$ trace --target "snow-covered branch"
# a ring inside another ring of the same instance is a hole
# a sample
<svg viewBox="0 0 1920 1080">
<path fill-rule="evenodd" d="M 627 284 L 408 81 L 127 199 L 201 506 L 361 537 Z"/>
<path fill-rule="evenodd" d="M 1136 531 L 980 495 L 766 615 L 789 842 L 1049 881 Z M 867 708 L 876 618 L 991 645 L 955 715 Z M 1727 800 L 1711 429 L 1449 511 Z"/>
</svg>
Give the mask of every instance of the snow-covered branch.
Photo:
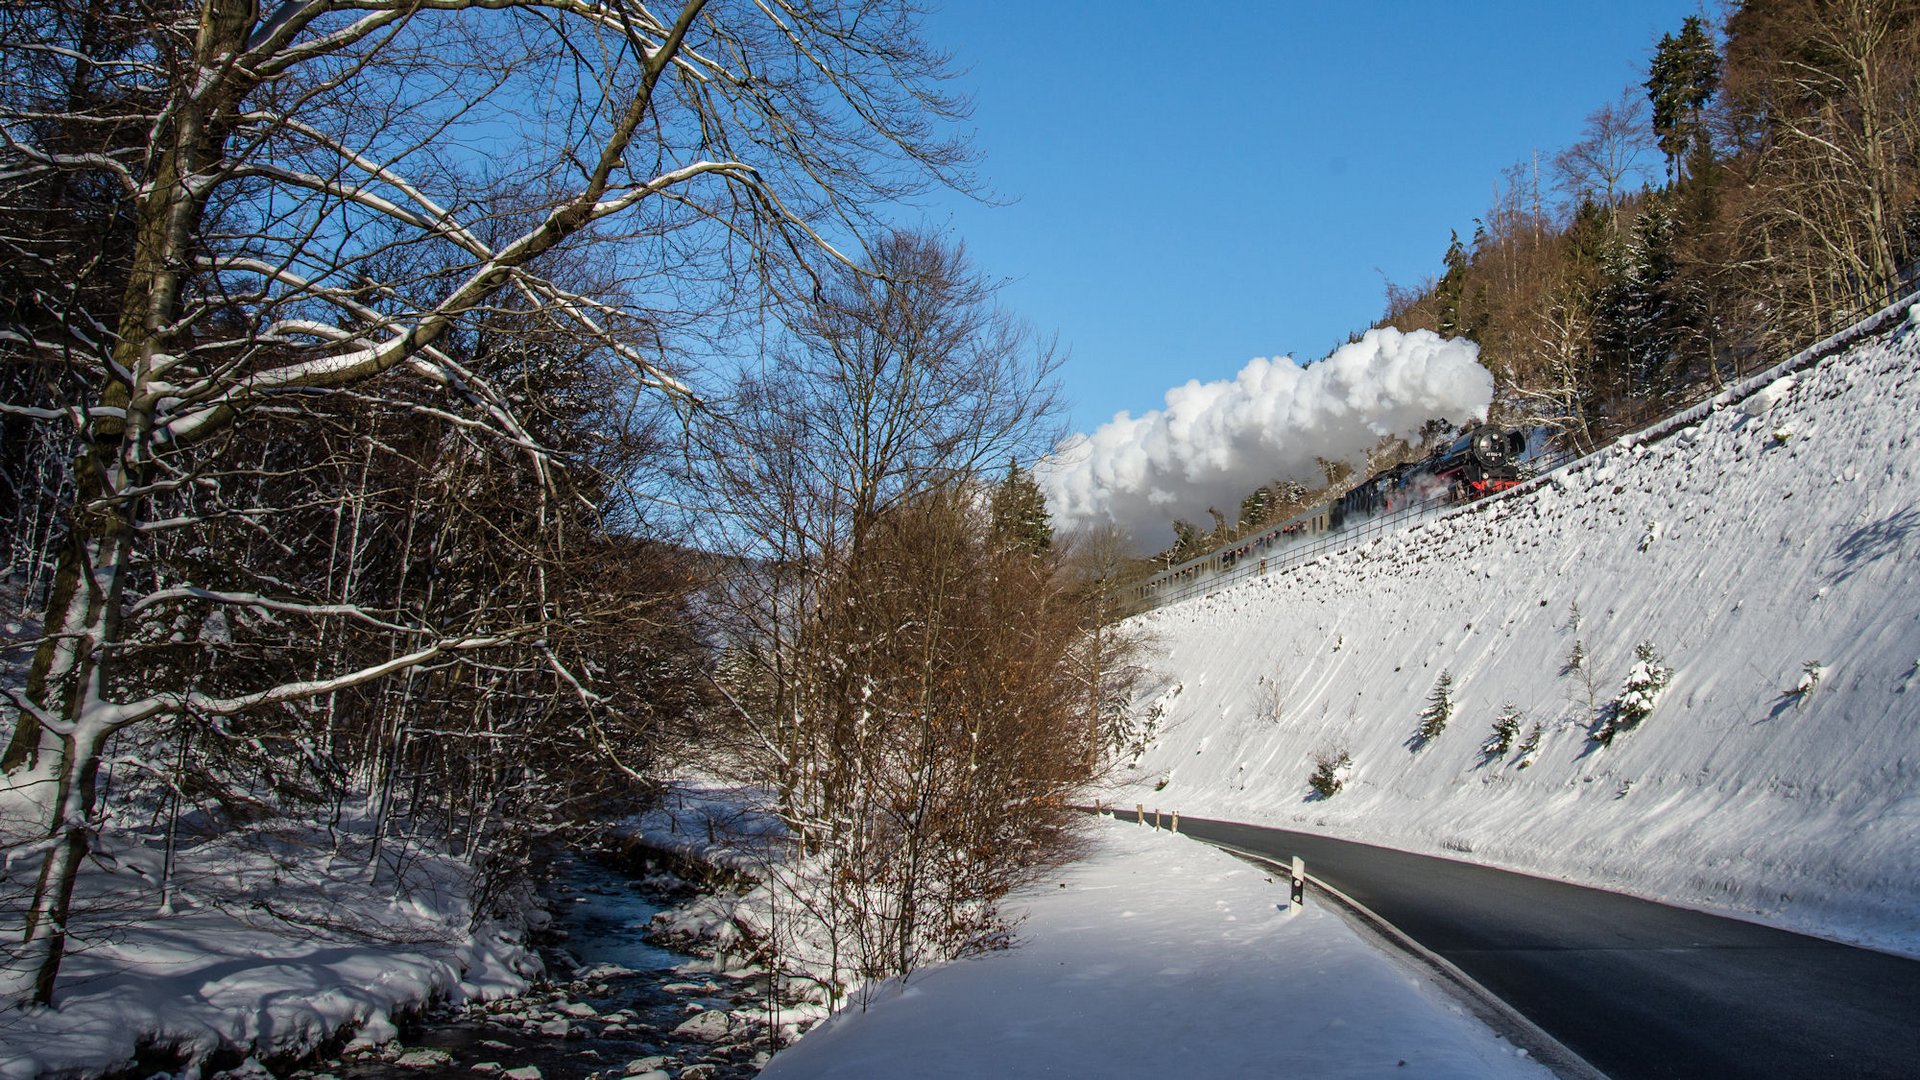
<svg viewBox="0 0 1920 1080">
<path fill-rule="evenodd" d="M 151 608 L 193 600 L 219 605 L 252 608 L 315 618 L 344 617 L 374 628 L 410 635 L 423 633 L 422 628 L 397 623 L 377 617 L 360 605 L 350 604 L 313 604 L 284 600 L 253 592 L 220 591 L 195 587 L 176 587 L 147 594 L 128 607 L 128 615 L 136 615 Z"/>
</svg>

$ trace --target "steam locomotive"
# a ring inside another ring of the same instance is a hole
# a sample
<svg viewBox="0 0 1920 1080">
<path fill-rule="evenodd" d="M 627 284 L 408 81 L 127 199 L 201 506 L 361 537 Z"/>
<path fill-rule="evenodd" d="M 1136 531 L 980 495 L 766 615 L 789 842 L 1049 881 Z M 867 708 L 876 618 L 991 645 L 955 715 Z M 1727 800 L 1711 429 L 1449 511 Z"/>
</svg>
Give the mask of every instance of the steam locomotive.
<svg viewBox="0 0 1920 1080">
<path fill-rule="evenodd" d="M 1334 502 L 1327 527 L 1339 529 L 1349 516 L 1366 516 L 1393 511 L 1446 496 L 1455 501 L 1469 501 L 1513 487 L 1523 479 L 1521 464 L 1528 447 L 1528 436 L 1523 430 L 1480 427 L 1463 432 L 1458 438 L 1423 459 L 1397 465 L 1368 477 Z"/>
</svg>

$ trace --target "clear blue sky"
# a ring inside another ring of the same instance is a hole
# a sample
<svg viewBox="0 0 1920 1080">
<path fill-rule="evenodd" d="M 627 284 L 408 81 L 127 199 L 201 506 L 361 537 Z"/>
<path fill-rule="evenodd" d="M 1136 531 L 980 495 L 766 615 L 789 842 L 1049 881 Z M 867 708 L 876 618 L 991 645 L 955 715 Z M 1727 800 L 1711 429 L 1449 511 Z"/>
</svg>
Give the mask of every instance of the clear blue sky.
<svg viewBox="0 0 1920 1080">
<path fill-rule="evenodd" d="M 949 0 L 929 16 L 928 37 L 964 67 L 983 181 L 1014 204 L 995 207 L 941 197 L 921 209 L 925 223 L 952 229 L 986 272 L 1011 279 L 1002 300 L 1072 352 L 1063 374 L 1074 430 L 1089 431 L 1123 408 L 1137 414 L 1158 407 L 1170 386 L 1231 376 L 1255 355 L 1316 359 L 1382 314 L 1386 279 L 1409 285 L 1437 272 L 1450 228 L 1468 238 L 1503 168 L 1577 140 L 1585 115 L 1643 78 L 1653 43 L 1701 9 L 1698 0 L 1282 3 L 1190 3 Z"/>
</svg>

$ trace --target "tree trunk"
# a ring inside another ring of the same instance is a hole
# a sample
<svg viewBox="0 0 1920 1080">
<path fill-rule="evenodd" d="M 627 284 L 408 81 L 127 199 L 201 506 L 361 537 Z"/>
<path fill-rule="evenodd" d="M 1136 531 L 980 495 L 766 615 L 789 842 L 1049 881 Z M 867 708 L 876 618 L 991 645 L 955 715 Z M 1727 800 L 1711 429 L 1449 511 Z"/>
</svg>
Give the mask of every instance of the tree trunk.
<svg viewBox="0 0 1920 1080">
<path fill-rule="evenodd" d="M 100 394 L 100 405 L 123 411 L 121 417 L 95 417 L 77 469 L 69 544 L 63 545 L 56 586 L 49 600 L 43 625 L 63 631 L 45 636 L 32 664 L 46 694 L 64 682 L 60 702 L 37 701 L 62 726 L 57 797 L 47 833 L 53 844 L 39 875 L 23 934 L 27 957 L 36 964 L 33 1001 L 51 1006 L 65 949 L 73 888 L 89 848 L 100 755 L 120 722 L 112 706 L 112 665 L 121 642 L 122 596 L 152 471 L 149 449 L 155 362 L 172 344 L 165 336 L 176 323 L 183 286 L 205 201 L 203 174 L 219 161 L 224 137 L 216 120 L 237 94 L 204 94 L 203 80 L 190 75 L 177 81 L 172 126 L 165 133 L 149 192 L 140 201 L 132 262 L 117 327 L 113 367 Z M 242 48 L 255 15 L 251 0 L 205 0 L 190 69 L 213 83 L 218 64 Z"/>
</svg>

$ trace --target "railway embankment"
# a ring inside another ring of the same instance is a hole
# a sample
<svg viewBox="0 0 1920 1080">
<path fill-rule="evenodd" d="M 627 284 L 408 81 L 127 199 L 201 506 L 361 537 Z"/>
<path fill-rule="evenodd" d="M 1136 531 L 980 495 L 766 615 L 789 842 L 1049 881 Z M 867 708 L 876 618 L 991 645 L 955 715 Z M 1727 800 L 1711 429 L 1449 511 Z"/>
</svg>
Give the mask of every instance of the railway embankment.
<svg viewBox="0 0 1920 1080">
<path fill-rule="evenodd" d="M 1920 565 L 1920 305 L 1912 305 L 1638 437 L 1629 437 L 1519 493 L 1135 619 L 1155 645 L 1158 679 L 1138 705 L 1160 717 L 1152 744 L 1110 798 L 1199 815 L 1294 827 L 1486 863 L 1726 912 L 1904 953 L 1920 950 Z M 1330 796 L 1309 785 L 1316 770 L 1340 785 Z"/>
</svg>

